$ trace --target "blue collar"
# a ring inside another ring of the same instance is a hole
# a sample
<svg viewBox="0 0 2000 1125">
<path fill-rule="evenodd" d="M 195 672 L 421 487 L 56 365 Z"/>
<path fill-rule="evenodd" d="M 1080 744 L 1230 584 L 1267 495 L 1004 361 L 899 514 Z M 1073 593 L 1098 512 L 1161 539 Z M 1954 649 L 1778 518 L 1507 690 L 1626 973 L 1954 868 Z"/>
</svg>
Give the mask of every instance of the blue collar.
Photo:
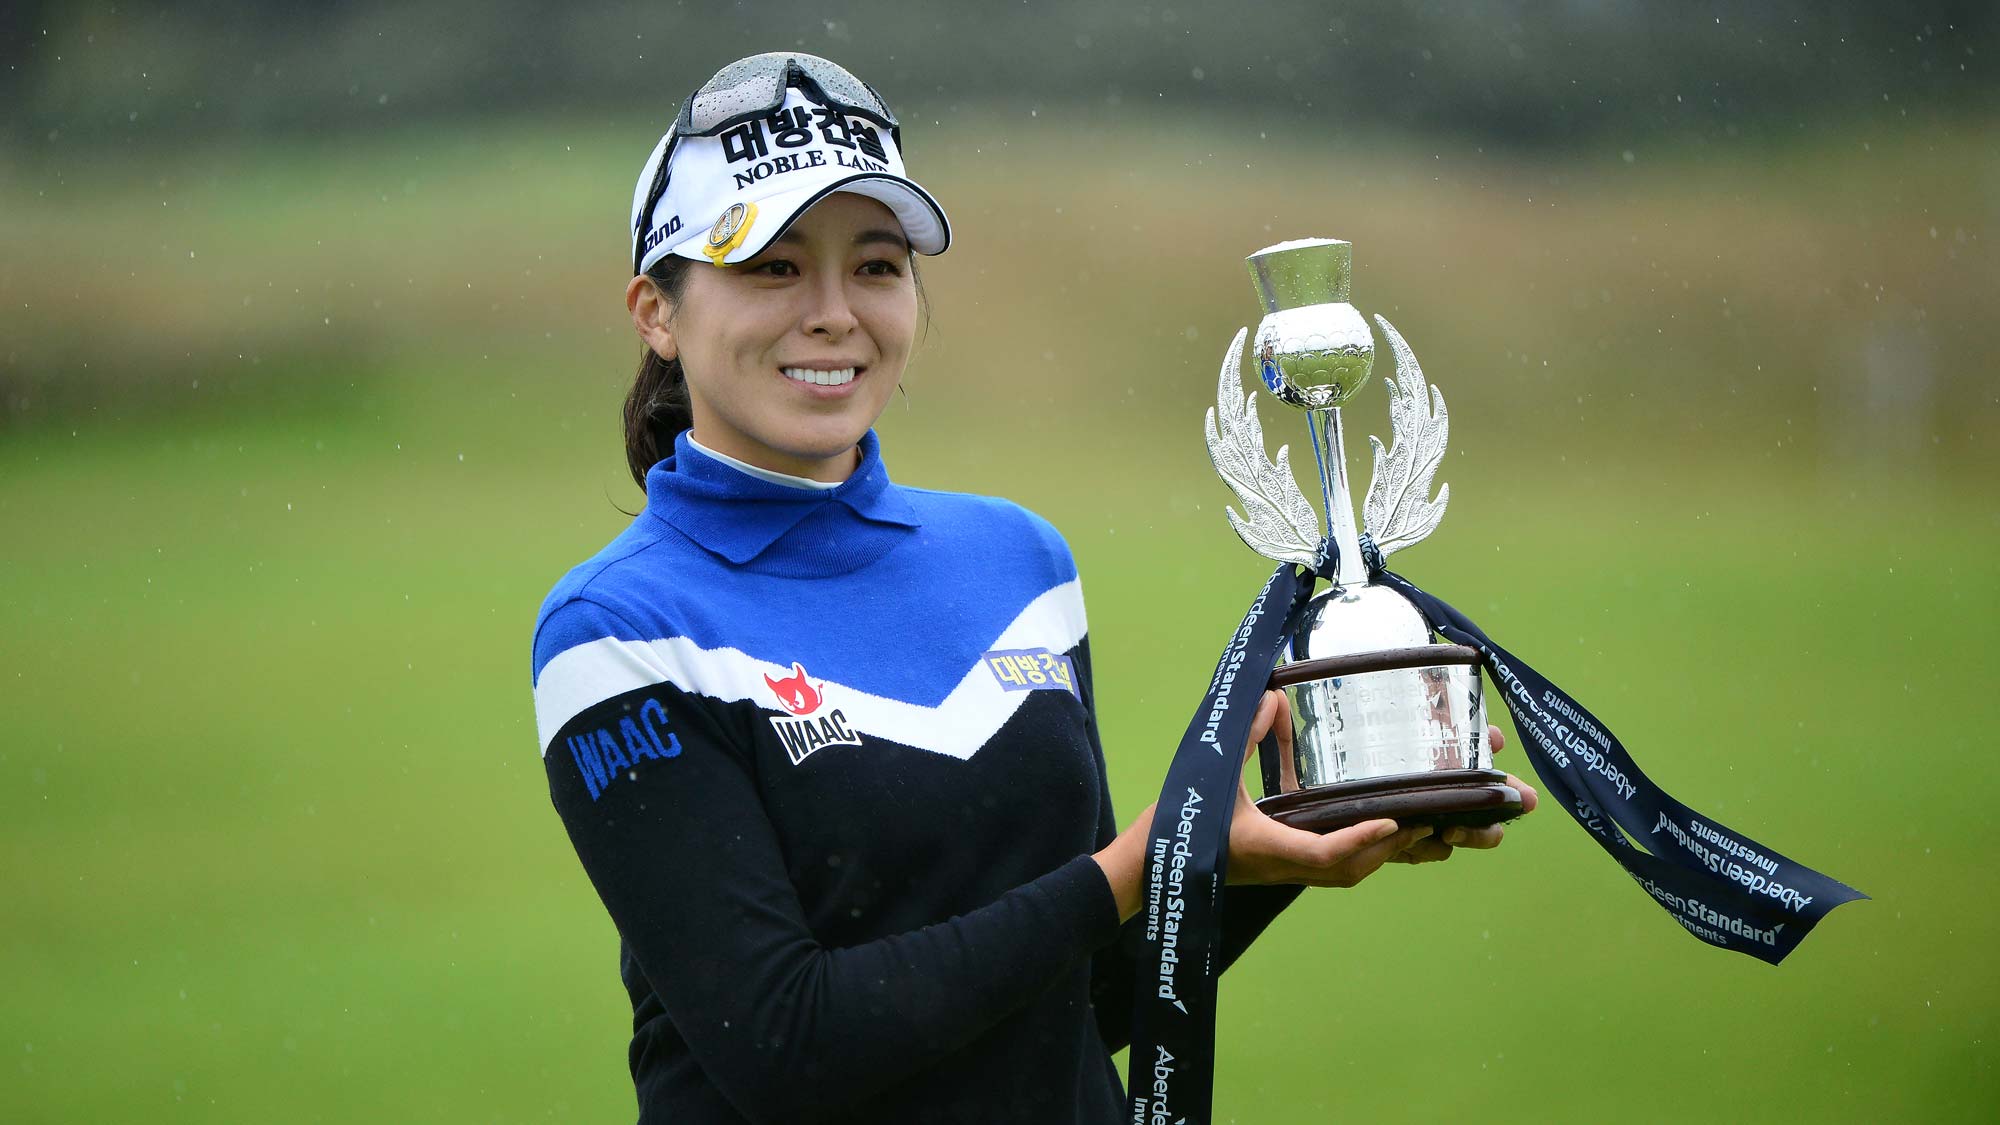
<svg viewBox="0 0 2000 1125">
<path fill-rule="evenodd" d="M 863 539 L 887 531 L 921 526 L 913 506 L 889 478 L 879 454 L 879 441 L 872 429 L 859 441 L 860 463 L 848 479 L 831 490 L 808 490 L 756 478 L 706 455 L 691 445 L 684 431 L 676 440 L 674 454 L 653 466 L 646 476 L 647 512 L 673 527 L 702 547 L 740 566 L 760 557 L 810 516 L 835 521 L 844 534 Z"/>
</svg>

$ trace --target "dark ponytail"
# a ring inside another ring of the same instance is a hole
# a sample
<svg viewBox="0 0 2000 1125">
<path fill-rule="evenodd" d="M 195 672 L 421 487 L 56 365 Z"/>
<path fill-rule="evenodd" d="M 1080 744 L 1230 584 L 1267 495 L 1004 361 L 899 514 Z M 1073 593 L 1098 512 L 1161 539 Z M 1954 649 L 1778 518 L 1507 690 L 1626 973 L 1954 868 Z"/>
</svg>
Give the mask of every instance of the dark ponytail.
<svg viewBox="0 0 2000 1125">
<path fill-rule="evenodd" d="M 636 483 L 644 490 L 646 471 L 672 451 L 676 437 L 693 423 L 684 372 L 678 359 L 663 359 L 649 346 L 644 346 L 636 378 L 623 407 L 623 424 L 628 466 Z M 672 304 L 678 306 L 695 261 L 669 253 L 645 273 Z"/>
</svg>

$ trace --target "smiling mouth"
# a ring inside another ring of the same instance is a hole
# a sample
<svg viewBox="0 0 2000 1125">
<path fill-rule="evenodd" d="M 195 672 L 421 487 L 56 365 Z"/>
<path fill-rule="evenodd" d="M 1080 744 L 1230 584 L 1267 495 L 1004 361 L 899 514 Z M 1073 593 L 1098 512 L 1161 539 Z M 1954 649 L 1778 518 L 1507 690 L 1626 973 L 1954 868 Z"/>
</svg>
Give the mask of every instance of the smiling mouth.
<svg viewBox="0 0 2000 1125">
<path fill-rule="evenodd" d="M 831 387 L 843 386 L 851 383 L 862 369 L 854 367 L 831 370 L 819 370 L 796 367 L 781 368 L 781 373 L 787 378 L 800 383 Z"/>
</svg>

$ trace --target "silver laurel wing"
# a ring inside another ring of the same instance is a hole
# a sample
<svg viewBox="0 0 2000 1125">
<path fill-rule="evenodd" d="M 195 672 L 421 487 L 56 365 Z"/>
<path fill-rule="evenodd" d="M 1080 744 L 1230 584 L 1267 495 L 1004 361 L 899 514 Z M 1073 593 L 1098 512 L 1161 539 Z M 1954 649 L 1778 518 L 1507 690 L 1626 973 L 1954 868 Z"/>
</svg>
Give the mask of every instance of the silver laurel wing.
<svg viewBox="0 0 2000 1125">
<path fill-rule="evenodd" d="M 1288 462 L 1288 446 L 1281 446 L 1274 462 L 1266 459 L 1254 392 L 1241 398 L 1240 360 L 1247 330 L 1238 330 L 1224 357 L 1219 376 L 1217 406 L 1207 412 L 1205 429 L 1208 449 L 1216 470 L 1243 506 L 1243 516 L 1233 509 L 1225 510 L 1232 528 L 1251 549 L 1274 561 L 1293 562 L 1310 567 L 1316 565 L 1322 536 L 1317 515 L 1296 484 Z"/>
<path fill-rule="evenodd" d="M 1378 437 L 1369 437 L 1373 453 L 1373 473 L 1364 504 L 1364 524 L 1383 557 L 1425 539 L 1438 525 L 1449 500 L 1449 484 L 1441 487 L 1435 500 L 1428 499 L 1434 475 L 1442 461 L 1449 432 L 1448 414 L 1441 394 L 1435 386 L 1427 387 L 1423 373 L 1407 342 L 1383 316 L 1374 317 L 1390 343 L 1395 363 L 1395 376 L 1388 384 L 1393 439 L 1386 452 Z"/>
</svg>

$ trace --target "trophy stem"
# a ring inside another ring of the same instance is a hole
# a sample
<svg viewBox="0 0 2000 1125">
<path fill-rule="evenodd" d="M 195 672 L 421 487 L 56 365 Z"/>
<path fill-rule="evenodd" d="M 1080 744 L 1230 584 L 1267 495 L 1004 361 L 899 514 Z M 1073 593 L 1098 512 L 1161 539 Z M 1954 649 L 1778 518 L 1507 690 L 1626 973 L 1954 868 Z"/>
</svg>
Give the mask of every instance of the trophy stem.
<svg viewBox="0 0 2000 1125">
<path fill-rule="evenodd" d="M 1308 410 L 1309 429 L 1314 442 L 1314 453 L 1319 473 L 1327 522 L 1327 533 L 1339 552 L 1339 565 L 1335 581 L 1340 586 L 1360 585 L 1367 581 L 1367 572 L 1359 546 L 1359 534 L 1347 480 L 1340 409 L 1333 407 Z"/>
</svg>

